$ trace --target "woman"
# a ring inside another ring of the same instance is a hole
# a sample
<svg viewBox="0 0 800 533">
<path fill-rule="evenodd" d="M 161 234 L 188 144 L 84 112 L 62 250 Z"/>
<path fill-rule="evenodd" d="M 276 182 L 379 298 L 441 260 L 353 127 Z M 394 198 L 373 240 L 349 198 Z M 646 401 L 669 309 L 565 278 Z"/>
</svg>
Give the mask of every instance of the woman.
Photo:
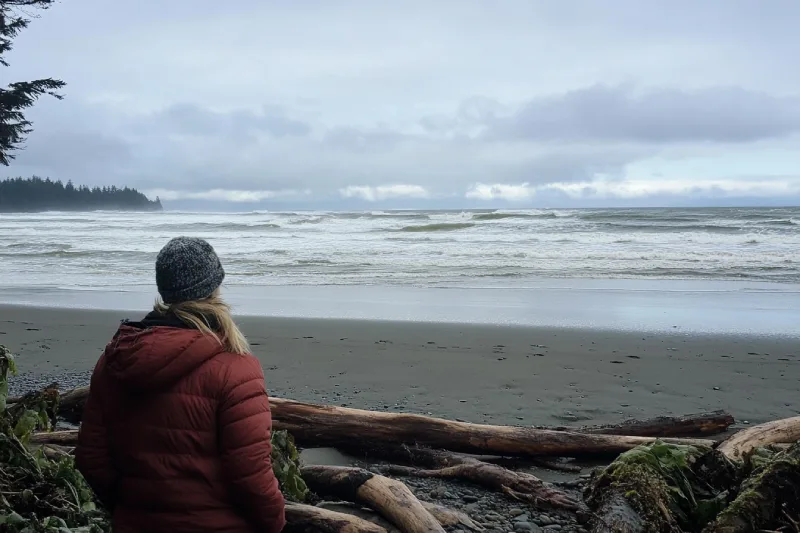
<svg viewBox="0 0 800 533">
<path fill-rule="evenodd" d="M 76 450 L 76 464 L 102 503 L 113 513 L 112 526 L 114 533 L 141 532 L 183 532 L 278 533 L 285 524 L 284 501 L 271 467 L 271 415 L 261 365 L 249 352 L 248 343 L 231 318 L 229 307 L 220 299 L 219 288 L 226 274 L 214 249 L 203 239 L 180 237 L 172 240 L 157 254 L 156 280 L 161 300 L 141 322 L 124 321 L 95 366 Z"/>
</svg>

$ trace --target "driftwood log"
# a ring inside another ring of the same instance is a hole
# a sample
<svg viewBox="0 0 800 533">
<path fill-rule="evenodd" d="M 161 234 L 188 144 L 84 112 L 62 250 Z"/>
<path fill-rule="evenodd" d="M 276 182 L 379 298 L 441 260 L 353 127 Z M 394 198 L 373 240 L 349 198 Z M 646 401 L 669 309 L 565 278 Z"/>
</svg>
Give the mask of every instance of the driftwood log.
<svg viewBox="0 0 800 533">
<path fill-rule="evenodd" d="M 565 426 L 553 428 L 540 427 L 536 429 L 550 429 L 582 433 L 663 438 L 668 437 L 685 437 L 708 436 L 724 433 L 735 421 L 731 415 L 723 411 L 714 411 L 707 413 L 701 413 L 678 416 L 662 416 L 644 420 L 628 420 L 618 424 L 594 426 L 586 426 L 579 428 L 573 428 Z M 80 422 L 84 405 L 90 388 L 85 386 L 65 391 L 61 393 L 59 401 L 59 416 L 73 423 Z M 10 398 L 7 403 L 13 404 L 20 398 Z M 273 403 L 282 399 L 273 398 Z"/>
<path fill-rule="evenodd" d="M 278 398 L 271 398 L 275 428 L 287 430 L 298 442 L 339 447 L 352 441 L 354 434 L 362 441 L 378 444 L 410 443 L 459 452 L 530 456 L 565 456 L 585 454 L 612 454 L 622 452 L 644 443 L 652 442 L 654 438 L 585 434 L 565 431 L 543 430 L 525 427 L 487 425 L 453 421 L 414 414 L 387 413 L 340 407 L 315 405 Z M 711 445 L 711 441 L 688 439 L 664 439 L 674 443 Z"/>
<path fill-rule="evenodd" d="M 348 501 L 363 503 L 374 509 L 405 533 L 445 533 L 443 527 L 403 483 L 359 468 L 328 466 L 307 466 L 301 468 L 301 475 L 311 490 L 319 495 L 332 496 Z"/>
<path fill-rule="evenodd" d="M 591 522 L 591 533 L 642 533 L 648 526 L 626 497 L 623 490 L 611 487 L 593 514 Z"/>
<path fill-rule="evenodd" d="M 615 425 L 588 426 L 580 428 L 579 432 L 596 434 L 621 435 L 664 438 L 669 437 L 684 437 L 713 436 L 724 432 L 735 423 L 734 417 L 723 411 L 716 411 L 708 413 L 702 413 L 679 416 L 664 416 L 643 420 L 629 420 Z M 557 428 L 560 429 L 569 430 L 569 428 Z"/>
<path fill-rule="evenodd" d="M 423 507 L 443 526 L 447 528 L 454 527 L 479 532 L 486 531 L 483 526 L 475 522 L 463 512 L 438 504 L 424 501 L 420 501 Z M 319 503 L 318 506 L 322 508 L 335 510 L 345 508 L 352 508 L 356 512 L 364 508 L 362 505 L 352 502 L 340 501 L 327 501 Z M 339 512 L 349 513 L 346 510 Z"/>
<path fill-rule="evenodd" d="M 474 531 L 485 531 L 484 527 L 476 523 L 468 516 L 464 513 L 438 504 L 427 502 L 421 502 L 423 506 L 442 526 L 449 527 L 454 527 L 458 526 L 464 528 Z"/>
<path fill-rule="evenodd" d="M 37 445 L 49 445 L 73 447 L 77 445 L 78 439 L 78 430 L 62 430 L 60 431 L 56 431 L 35 433 L 30 436 L 30 443 Z"/>
<path fill-rule="evenodd" d="M 752 427 L 735 434 L 721 444 L 717 449 L 730 459 L 737 461 L 743 460 L 750 452 L 757 448 L 773 444 L 792 443 L 800 441 L 800 416 L 769 422 Z"/>
<path fill-rule="evenodd" d="M 391 465 L 384 469 L 388 474 L 423 477 L 459 479 L 500 491 L 517 500 L 527 502 L 536 506 L 574 510 L 581 509 L 581 504 L 559 489 L 529 473 L 514 471 L 495 464 L 485 462 L 467 455 L 413 446 L 383 445 L 379 447 L 354 447 L 352 443 L 340 446 L 342 450 L 411 464 L 415 467 Z M 32 434 L 30 442 L 34 444 L 76 445 L 78 436 L 78 430 L 65 430 L 61 431 Z M 306 473 L 314 473 L 304 468 L 301 475 L 306 479 Z M 339 494 L 333 494 L 341 497 L 346 498 Z"/>
<path fill-rule="evenodd" d="M 736 499 L 705 528 L 704 533 L 745 533 L 764 530 L 800 531 L 800 442 L 779 453 L 766 465 L 756 469 L 743 484 Z"/>
<path fill-rule="evenodd" d="M 290 533 L 387 533 L 386 529 L 378 525 L 355 516 L 309 505 L 287 502 L 285 509 L 287 524 L 283 532 Z"/>
<path fill-rule="evenodd" d="M 527 456 L 567 456 L 601 454 L 617 454 L 642 444 L 652 442 L 652 437 L 600 434 L 521 427 L 478 424 L 454 421 L 413 414 L 388 413 L 341 407 L 310 404 L 274 397 L 270 399 L 275 429 L 288 430 L 299 444 L 339 447 L 352 440 L 353 435 L 358 435 L 359 439 L 382 444 L 410 443 L 459 452 Z M 88 394 L 88 386 L 64 393 L 60 401 L 59 414 L 75 422 Z M 664 441 L 678 444 L 713 445 L 709 440 L 672 438 Z"/>
<path fill-rule="evenodd" d="M 517 500 L 526 502 L 538 507 L 545 507 L 572 510 L 582 509 L 581 503 L 552 485 L 541 480 L 532 474 L 514 471 L 495 464 L 488 463 L 466 455 L 414 446 L 399 446 L 395 445 L 369 449 L 361 448 L 361 452 L 367 455 L 407 463 L 413 467 L 390 465 L 382 469 L 391 475 L 415 476 L 419 477 L 460 479 L 502 492 Z"/>
</svg>

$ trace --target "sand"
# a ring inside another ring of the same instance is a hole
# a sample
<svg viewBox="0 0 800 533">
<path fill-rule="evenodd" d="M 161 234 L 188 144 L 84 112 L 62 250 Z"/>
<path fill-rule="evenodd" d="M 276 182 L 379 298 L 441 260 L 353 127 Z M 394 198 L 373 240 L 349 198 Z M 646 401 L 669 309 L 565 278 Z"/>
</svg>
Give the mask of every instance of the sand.
<svg viewBox="0 0 800 533">
<path fill-rule="evenodd" d="M 421 413 L 474 422 L 537 425 L 557 425 L 611 423 L 625 419 L 726 409 L 743 425 L 800 414 L 800 343 L 797 339 L 773 337 L 635 333 L 585 329 L 533 328 L 426 323 L 347 320 L 240 317 L 239 321 L 264 367 L 268 390 L 273 395 L 308 401 L 363 408 Z M 18 355 L 18 365 L 22 378 L 58 379 L 72 386 L 85 380 L 122 318 L 140 319 L 135 313 L 0 306 L 0 341 Z"/>
</svg>

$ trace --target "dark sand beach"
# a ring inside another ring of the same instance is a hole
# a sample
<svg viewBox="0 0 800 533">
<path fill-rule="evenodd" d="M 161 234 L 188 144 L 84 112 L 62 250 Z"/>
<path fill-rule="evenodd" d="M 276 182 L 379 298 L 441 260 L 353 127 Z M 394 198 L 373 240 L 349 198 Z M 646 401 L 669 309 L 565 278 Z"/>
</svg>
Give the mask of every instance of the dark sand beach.
<svg viewBox="0 0 800 533">
<path fill-rule="evenodd" d="M 260 317 L 238 318 L 264 368 L 270 394 L 294 399 L 362 408 L 415 412 L 474 422 L 535 425 L 575 425 L 618 422 L 623 419 L 726 409 L 743 425 L 800 414 L 800 342 L 793 338 L 740 335 L 718 335 L 620 332 L 589 329 L 509 327 L 485 325 Z M 92 367 L 122 318 L 138 319 L 140 315 L 129 311 L 102 311 L 0 306 L 0 342 L 17 354 L 20 376 L 15 382 L 16 389 L 58 379 L 65 387 L 86 384 Z"/>
</svg>

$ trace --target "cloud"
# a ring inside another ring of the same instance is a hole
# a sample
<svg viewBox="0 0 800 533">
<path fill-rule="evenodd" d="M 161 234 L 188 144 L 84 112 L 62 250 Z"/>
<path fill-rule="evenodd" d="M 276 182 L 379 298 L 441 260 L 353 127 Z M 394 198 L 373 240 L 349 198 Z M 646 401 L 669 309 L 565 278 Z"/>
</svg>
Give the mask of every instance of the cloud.
<svg viewBox="0 0 800 533">
<path fill-rule="evenodd" d="M 482 200 L 502 200 L 518 202 L 527 200 L 536 194 L 536 188 L 526 182 L 521 184 L 488 184 L 478 183 L 470 186 L 465 195 L 466 198 Z"/>
<path fill-rule="evenodd" d="M 152 197 L 158 197 L 162 200 L 166 201 L 185 200 L 201 200 L 220 201 L 238 203 L 256 203 L 264 200 L 311 194 L 310 191 L 283 190 L 281 191 L 257 191 L 221 189 L 217 189 L 202 191 L 180 191 L 164 189 L 153 189 L 146 192 Z"/>
<path fill-rule="evenodd" d="M 431 193 L 423 187 L 418 185 L 399 184 L 395 185 L 386 185 L 374 187 L 366 186 L 349 186 L 339 190 L 342 197 L 347 198 L 357 198 L 372 202 L 381 200 L 401 198 L 429 198 Z"/>
<path fill-rule="evenodd" d="M 701 141 L 730 143 L 741 143 L 786 136 L 800 131 L 800 96 L 774 96 L 737 87 L 714 87 L 691 91 L 669 88 L 636 90 L 632 87 L 595 85 L 561 94 L 533 99 L 510 116 L 490 119 L 486 137 L 494 140 L 511 139 L 523 139 L 547 142 L 578 141 L 627 141 L 637 143 L 668 143 Z"/>
<path fill-rule="evenodd" d="M 238 109 L 230 111 L 217 111 L 201 107 L 196 104 L 184 103 L 176 103 L 149 116 L 140 117 L 139 123 L 141 127 L 146 128 L 156 125 L 165 133 L 190 136 L 218 137 L 222 136 L 239 139 L 246 135 L 268 135 L 276 137 L 305 136 L 311 133 L 310 125 L 302 121 L 289 118 L 285 110 L 277 106 L 265 106 L 257 111 Z"/>
<path fill-rule="evenodd" d="M 552 2 L 508 0 L 491 7 L 478 0 L 411 1 L 400 4 L 348 0 L 340 3 L 238 0 L 224 7 L 210 0 L 172 0 L 167 8 L 153 0 L 87 1 L 54 5 L 16 40 L 9 80 L 53 76 L 67 80 L 65 101 L 40 100 L 29 112 L 35 128 L 9 174 L 37 174 L 92 185 L 130 185 L 176 202 L 290 203 L 297 208 L 322 202 L 335 207 L 368 202 L 450 205 L 455 201 L 529 205 L 555 198 L 580 204 L 591 198 L 611 204 L 620 199 L 635 201 L 657 195 L 681 196 L 746 194 L 754 198 L 791 191 L 800 180 L 800 72 L 793 67 L 800 49 L 793 22 L 800 14 L 797 2 L 776 0 L 768 8 L 743 0 L 616 1 L 611 7 L 587 0 Z"/>
<path fill-rule="evenodd" d="M 575 199 L 589 198 L 598 199 L 640 199 L 656 197 L 698 197 L 709 196 L 722 198 L 741 197 L 762 198 L 791 197 L 800 196 L 800 175 L 789 179 L 702 180 L 671 180 L 667 181 L 649 180 L 623 180 L 601 179 L 570 183 L 550 183 L 536 186 L 528 183 L 516 184 L 489 184 L 479 183 L 470 187 L 465 194 L 466 198 L 486 201 L 493 200 L 502 200 L 512 202 L 526 201 L 539 195 L 546 196 L 555 192 L 562 196 Z"/>
</svg>

